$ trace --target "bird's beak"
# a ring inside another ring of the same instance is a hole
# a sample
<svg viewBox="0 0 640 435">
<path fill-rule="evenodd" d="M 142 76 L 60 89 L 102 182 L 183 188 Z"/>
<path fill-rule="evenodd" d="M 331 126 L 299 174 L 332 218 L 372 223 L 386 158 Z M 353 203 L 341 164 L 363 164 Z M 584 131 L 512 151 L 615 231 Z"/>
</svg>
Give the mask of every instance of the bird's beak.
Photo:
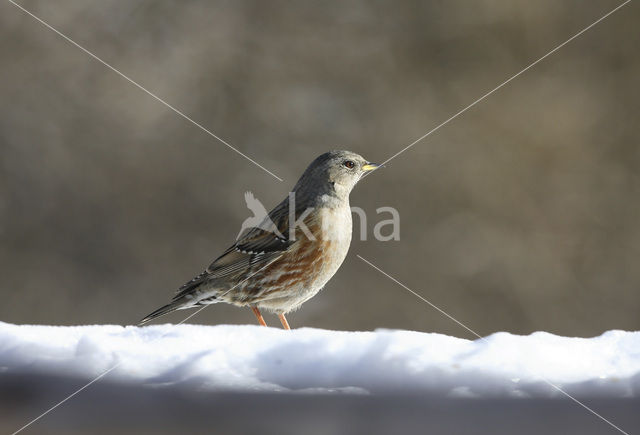
<svg viewBox="0 0 640 435">
<path fill-rule="evenodd" d="M 382 165 L 377 164 L 369 162 L 362 166 L 362 170 L 365 172 L 367 172 L 372 171 L 381 167 Z"/>
</svg>

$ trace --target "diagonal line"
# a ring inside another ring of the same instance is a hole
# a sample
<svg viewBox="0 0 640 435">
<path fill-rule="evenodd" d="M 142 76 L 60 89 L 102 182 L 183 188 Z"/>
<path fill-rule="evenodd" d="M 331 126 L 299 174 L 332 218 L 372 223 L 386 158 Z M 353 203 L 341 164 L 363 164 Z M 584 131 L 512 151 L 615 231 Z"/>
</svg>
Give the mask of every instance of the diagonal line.
<svg viewBox="0 0 640 435">
<path fill-rule="evenodd" d="M 90 386 L 114 370 L 124 362 L 120 361 L 69 395 L 45 411 L 11 434 L 12 435 L 16 435 L 60 406 Z M 238 286 L 270 265 L 282 256 L 280 255 L 241 281 L 236 284 L 220 296 L 225 295 Z M 204 305 L 175 325 L 180 325 L 182 324 L 209 306 L 210 305 Z M 147 342 L 149 344 L 166 336 L 169 332 L 164 334 Z"/>
<path fill-rule="evenodd" d="M 63 404 L 96 382 L 101 379 L 121 365 L 123 361 L 120 361 L 75 391 L 35 418 L 30 421 L 22 427 L 16 431 L 10 435 L 15 435 L 22 431 Z M 177 324 L 179 325 L 181 324 L 198 313 L 203 309 L 207 307 L 207 304 L 190 315 L 182 321 Z M 164 334 L 159 337 L 149 342 L 150 343 L 167 335 L 168 334 Z"/>
<path fill-rule="evenodd" d="M 487 341 L 485 337 L 480 336 L 479 334 L 456 319 L 419 294 L 414 291 L 404 284 L 369 261 L 357 254 L 356 256 L 361 260 L 388 278 L 440 312 L 474 335 L 475 336 L 482 341 Z M 543 377 L 539 376 L 541 380 L 594 415 L 602 420 L 623 434 L 628 435 L 629 434 L 595 411 L 550 381 Z"/>
<path fill-rule="evenodd" d="M 232 150 L 280 181 L 284 180 L 230 144 L 226 141 L 209 130 L 188 116 L 184 113 L 150 91 L 126 75 L 115 68 L 87 49 L 83 47 L 38 17 L 18 4 L 13 0 L 7 0 L 12 4 L 70 43 L 78 48 L 102 64 L 164 105 L 206 133 L 225 145 Z"/>
<path fill-rule="evenodd" d="M 480 102 L 519 76 L 558 50 L 599 23 L 618 10 L 630 2 L 632 0 L 627 0 L 570 38 L 527 66 L 523 69 L 459 111 L 405 147 L 401 150 L 382 162 L 383 165 L 387 163 L 409 149 Z M 372 263 L 358 254 L 357 257 L 370 266 L 444 315 L 483 341 L 486 341 L 486 339 L 425 298 L 408 287 Z M 623 434 L 627 435 L 629 434 L 601 415 L 545 378 L 540 377 L 544 382 L 580 406 Z"/>
<path fill-rule="evenodd" d="M 599 23 L 624 6 L 628 4 L 631 0 L 627 0 L 591 24 L 580 31 L 564 42 L 554 48 L 543 56 L 530 64 L 523 69 L 488 92 L 432 129 L 381 163 L 385 164 L 411 148 L 418 143 L 474 106 L 516 78 L 558 50 Z"/>
<path fill-rule="evenodd" d="M 89 382 L 84 385 L 49 409 L 34 419 L 29 422 L 19 429 L 10 435 L 15 435 L 22 431 L 32 424 L 46 415 L 57 408 L 61 405 L 75 396 L 91 385 L 99 380 L 118 367 L 122 363 L 120 362 L 118 363 L 99 375 Z"/>
</svg>

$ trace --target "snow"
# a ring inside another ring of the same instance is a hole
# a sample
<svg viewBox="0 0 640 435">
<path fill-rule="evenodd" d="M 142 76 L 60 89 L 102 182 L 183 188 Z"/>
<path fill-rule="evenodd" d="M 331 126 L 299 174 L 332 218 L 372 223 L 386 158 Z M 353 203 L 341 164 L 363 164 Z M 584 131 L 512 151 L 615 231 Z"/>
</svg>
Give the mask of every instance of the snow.
<svg viewBox="0 0 640 435">
<path fill-rule="evenodd" d="M 113 368 L 100 382 L 117 381 L 155 387 L 176 386 L 204 390 L 372 394 L 393 391 L 417 391 L 444 397 L 565 397 L 560 389 L 574 397 L 640 397 L 640 332 L 610 331 L 593 338 L 561 337 L 542 331 L 524 337 L 500 331 L 483 339 L 470 340 L 432 333 L 382 329 L 370 332 L 347 332 L 303 328 L 290 331 L 249 325 L 158 325 L 145 327 L 106 325 L 65 327 L 61 326 L 17 325 L 0 322 L 0 373 L 41 373 L 84 377 L 89 380 Z"/>
</svg>

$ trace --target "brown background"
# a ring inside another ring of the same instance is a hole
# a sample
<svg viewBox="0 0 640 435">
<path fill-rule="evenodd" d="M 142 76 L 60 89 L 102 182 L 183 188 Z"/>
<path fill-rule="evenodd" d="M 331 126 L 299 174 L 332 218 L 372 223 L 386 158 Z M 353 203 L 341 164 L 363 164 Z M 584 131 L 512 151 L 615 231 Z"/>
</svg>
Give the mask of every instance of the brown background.
<svg viewBox="0 0 640 435">
<path fill-rule="evenodd" d="M 414 2 L 280 2 L 22 1 L 26 8 L 283 178 L 277 181 L 9 3 L 0 2 L 0 290 L 0 320 L 18 323 L 72 324 L 133 323 L 169 299 L 174 289 L 197 273 L 232 242 L 247 214 L 242 193 L 250 189 L 269 208 L 285 196 L 307 164 L 327 149 L 347 148 L 381 162 L 621 3 L 616 1 L 466 1 Z M 632 2 L 397 158 L 357 187 L 350 202 L 368 211 L 370 238 L 378 206 L 395 206 L 402 216 L 400 242 L 354 242 L 345 264 L 321 294 L 289 317 L 292 325 L 340 329 L 405 328 L 471 337 L 468 332 L 359 260 L 362 255 L 482 335 L 501 330 L 524 334 L 539 329 L 567 335 L 594 335 L 608 329 L 640 329 L 640 195 L 638 2 Z M 254 323 L 250 311 L 216 304 L 190 320 L 201 323 Z M 175 323 L 189 314 L 183 311 L 164 319 Z"/>
</svg>

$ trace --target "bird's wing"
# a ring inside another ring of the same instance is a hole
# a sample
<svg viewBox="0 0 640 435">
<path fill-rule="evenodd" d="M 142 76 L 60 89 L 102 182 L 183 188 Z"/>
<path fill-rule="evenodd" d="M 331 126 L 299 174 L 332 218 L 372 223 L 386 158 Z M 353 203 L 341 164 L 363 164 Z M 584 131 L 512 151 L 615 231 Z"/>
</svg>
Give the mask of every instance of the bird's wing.
<svg viewBox="0 0 640 435">
<path fill-rule="evenodd" d="M 215 260 L 211 264 L 206 270 L 178 289 L 176 299 L 187 293 L 204 281 L 221 278 L 244 272 L 253 273 L 273 261 L 290 247 L 293 242 L 272 232 L 255 227 L 251 229 L 240 239 Z M 288 205 L 286 200 L 282 202 L 269 215 L 281 234 L 288 234 Z"/>
</svg>

